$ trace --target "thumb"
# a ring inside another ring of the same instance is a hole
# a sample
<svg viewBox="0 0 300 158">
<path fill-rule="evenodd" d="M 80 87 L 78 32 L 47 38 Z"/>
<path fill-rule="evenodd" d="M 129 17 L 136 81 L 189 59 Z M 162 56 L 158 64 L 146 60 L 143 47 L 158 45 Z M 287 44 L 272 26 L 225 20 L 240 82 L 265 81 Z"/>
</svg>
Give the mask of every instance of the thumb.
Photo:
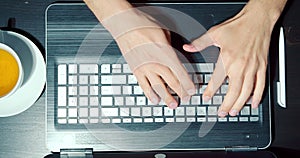
<svg viewBox="0 0 300 158">
<path fill-rule="evenodd" d="M 190 44 L 185 44 L 183 45 L 183 49 L 188 52 L 198 52 L 204 50 L 206 48 L 215 44 L 214 40 L 212 39 L 208 33 L 205 33 L 205 34 L 196 39 Z"/>
</svg>

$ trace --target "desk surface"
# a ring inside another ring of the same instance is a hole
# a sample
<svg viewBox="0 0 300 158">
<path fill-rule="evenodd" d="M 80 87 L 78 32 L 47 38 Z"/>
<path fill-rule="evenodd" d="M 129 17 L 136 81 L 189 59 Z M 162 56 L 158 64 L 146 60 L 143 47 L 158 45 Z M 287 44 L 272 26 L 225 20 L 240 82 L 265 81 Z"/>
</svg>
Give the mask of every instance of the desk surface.
<svg viewBox="0 0 300 158">
<path fill-rule="evenodd" d="M 300 128 L 298 127 L 300 119 L 300 94 L 297 89 L 300 89 L 300 75 L 298 75 L 300 63 L 300 53 L 298 52 L 300 49 L 300 27 L 299 14 L 300 1 L 294 0 L 290 0 L 285 12 L 282 17 L 282 23 L 287 33 L 287 53 L 286 57 L 287 69 L 287 109 L 283 109 L 277 106 L 274 106 L 274 114 L 275 134 L 272 146 L 275 147 L 282 147 L 300 150 Z M 30 109 L 18 115 L 5 118 L 0 118 L 0 153 L 1 157 L 12 157 L 16 158 L 27 157 L 37 158 L 42 157 L 50 153 L 45 144 L 45 95 L 43 95 Z M 39 41 L 43 47 L 45 44 L 45 22 L 44 13 L 46 8 L 49 4 L 54 2 L 54 0 L 19 0 L 18 2 L 9 0 L 4 0 L 1 5 L 0 16 L 0 26 L 6 26 L 8 18 L 15 17 L 17 22 L 16 27 L 29 33 Z"/>
</svg>

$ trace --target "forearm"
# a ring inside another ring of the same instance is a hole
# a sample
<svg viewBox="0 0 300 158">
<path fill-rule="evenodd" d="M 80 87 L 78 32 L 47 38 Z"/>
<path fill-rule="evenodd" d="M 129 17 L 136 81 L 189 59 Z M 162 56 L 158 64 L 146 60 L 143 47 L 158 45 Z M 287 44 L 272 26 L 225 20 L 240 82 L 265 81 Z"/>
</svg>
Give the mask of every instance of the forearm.
<svg viewBox="0 0 300 158">
<path fill-rule="evenodd" d="M 132 8 L 131 4 L 129 3 L 125 0 L 84 0 L 84 1 L 91 10 L 96 16 L 101 23 L 104 19 L 105 19 L 114 15 L 122 11 Z"/>
<path fill-rule="evenodd" d="M 251 12 L 255 12 L 260 15 L 257 16 L 264 16 L 265 18 L 269 18 L 270 21 L 272 25 L 274 25 L 280 16 L 284 8 L 287 1 L 288 0 L 249 0 L 248 4 L 246 5 L 244 9 L 247 10 L 249 10 Z"/>
</svg>

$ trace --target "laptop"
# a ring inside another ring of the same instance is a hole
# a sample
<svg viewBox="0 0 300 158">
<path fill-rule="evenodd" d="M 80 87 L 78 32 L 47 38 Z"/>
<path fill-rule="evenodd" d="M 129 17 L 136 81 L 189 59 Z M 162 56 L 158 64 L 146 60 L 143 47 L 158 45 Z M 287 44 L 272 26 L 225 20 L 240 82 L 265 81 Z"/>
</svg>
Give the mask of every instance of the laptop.
<svg viewBox="0 0 300 158">
<path fill-rule="evenodd" d="M 202 93 L 211 75 L 219 54 L 218 48 L 210 47 L 199 53 L 190 54 L 182 50 L 182 44 L 187 43 L 198 37 L 211 27 L 233 16 L 241 10 L 245 3 L 162 3 L 134 4 L 141 10 L 151 15 L 167 26 L 171 32 L 172 45 L 196 86 L 197 92 L 188 103 L 181 104 L 177 109 L 171 110 L 162 102 L 154 106 L 144 95 L 135 78 L 132 74 L 117 45 L 110 34 L 100 23 L 84 3 L 56 3 L 49 6 L 46 11 L 46 55 L 47 65 L 46 114 L 46 140 L 47 146 L 53 153 L 46 157 L 152 157 L 160 158 L 169 157 L 251 157 L 256 156 L 273 157 L 273 154 L 262 150 L 267 148 L 271 142 L 271 113 L 269 72 L 267 72 L 265 91 L 259 108 L 253 110 L 248 102 L 238 116 L 221 118 L 217 116 L 217 111 L 226 93 L 228 84 L 226 80 L 211 101 L 206 102 L 201 99 Z"/>
</svg>

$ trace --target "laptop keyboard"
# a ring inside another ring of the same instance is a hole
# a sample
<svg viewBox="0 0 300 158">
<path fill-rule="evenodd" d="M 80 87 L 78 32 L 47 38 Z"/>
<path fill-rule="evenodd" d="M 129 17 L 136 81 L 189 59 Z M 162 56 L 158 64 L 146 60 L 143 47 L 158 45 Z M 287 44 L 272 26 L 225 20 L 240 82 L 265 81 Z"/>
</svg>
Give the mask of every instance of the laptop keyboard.
<svg viewBox="0 0 300 158">
<path fill-rule="evenodd" d="M 162 102 L 157 105 L 152 104 L 145 96 L 135 77 L 127 64 L 57 64 L 57 106 L 56 119 L 58 124 L 81 124 L 112 123 L 146 123 L 169 122 L 258 122 L 261 111 L 260 108 L 252 109 L 249 100 L 239 114 L 235 117 L 228 116 L 223 118 L 217 116 L 218 108 L 222 102 L 228 88 L 228 83 L 224 82 L 213 98 L 206 103 L 202 98 L 202 94 L 205 89 L 213 71 L 214 63 L 198 63 L 185 65 L 197 89 L 196 94 L 192 96 L 189 102 L 185 103 L 181 102 L 179 107 L 174 110 L 170 109 Z M 178 99 L 175 93 L 169 88 L 171 94 Z"/>
</svg>

